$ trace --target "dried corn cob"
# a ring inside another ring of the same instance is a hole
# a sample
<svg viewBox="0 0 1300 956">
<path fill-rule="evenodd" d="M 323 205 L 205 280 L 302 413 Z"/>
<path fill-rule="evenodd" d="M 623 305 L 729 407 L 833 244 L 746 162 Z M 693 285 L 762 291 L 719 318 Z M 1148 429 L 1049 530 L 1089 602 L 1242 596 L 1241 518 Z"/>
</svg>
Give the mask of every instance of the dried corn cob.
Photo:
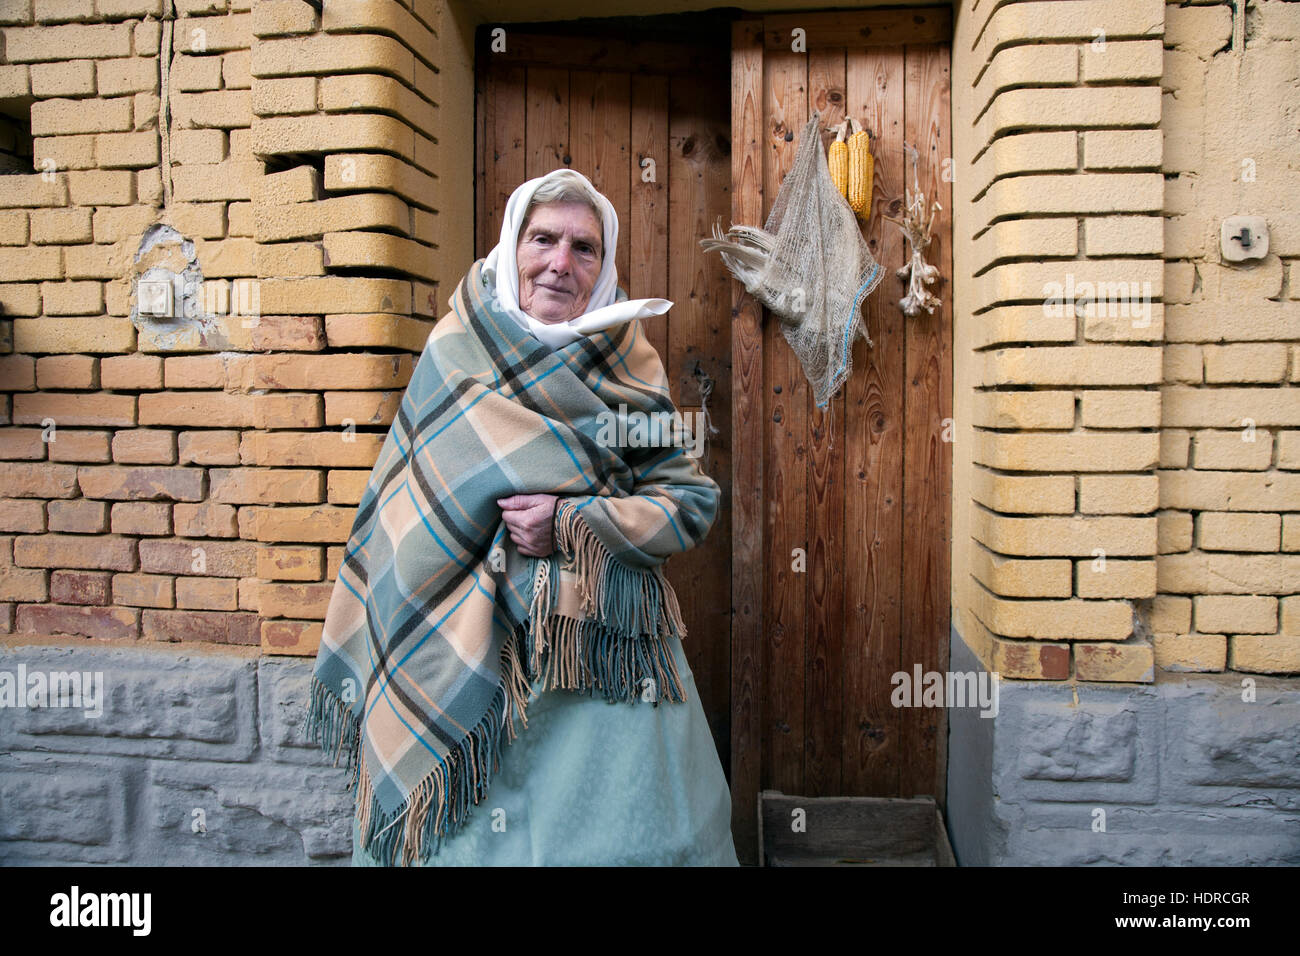
<svg viewBox="0 0 1300 956">
<path fill-rule="evenodd" d="M 859 218 L 869 219 L 874 169 L 874 160 L 870 151 L 869 136 L 866 130 L 859 127 L 848 139 L 848 193 L 847 198 L 850 206 Z"/>
<path fill-rule="evenodd" d="M 839 193 L 847 199 L 848 191 L 848 146 L 845 141 L 846 131 L 849 122 L 848 118 L 838 126 L 836 139 L 831 143 L 828 153 L 828 161 L 830 176 Z"/>
</svg>

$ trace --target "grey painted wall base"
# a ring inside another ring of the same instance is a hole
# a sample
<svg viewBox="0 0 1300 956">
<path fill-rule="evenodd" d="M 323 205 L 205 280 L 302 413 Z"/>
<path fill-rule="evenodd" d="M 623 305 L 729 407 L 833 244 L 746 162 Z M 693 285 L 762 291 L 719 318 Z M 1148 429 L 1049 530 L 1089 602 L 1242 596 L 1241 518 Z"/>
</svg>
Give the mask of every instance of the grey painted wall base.
<svg viewBox="0 0 1300 956">
<path fill-rule="evenodd" d="M 350 862 L 353 796 L 345 789 L 346 774 L 303 736 L 312 659 L 260 658 L 256 649 L 185 649 L 175 645 L 114 646 L 87 642 L 84 646 L 0 646 L 0 673 L 100 672 L 104 676 L 103 713 L 95 717 L 73 708 L 0 708 L 0 864 L 335 865 Z M 1240 677 L 1164 674 L 1153 685 L 1079 685 L 1038 682 L 1000 681 L 997 718 L 980 718 L 977 708 L 950 708 L 947 823 L 960 864 L 1300 864 L 1300 690 L 1291 682 L 1258 678 L 1256 703 L 1242 703 Z M 955 630 L 951 639 L 951 670 L 979 671 L 977 661 Z M 1094 832 L 1096 810 L 1104 811 L 1105 832 Z"/>
<path fill-rule="evenodd" d="M 0 708 L 0 864 L 297 865 L 350 863 L 353 801 L 344 768 L 338 768 L 303 735 L 313 659 L 259 658 L 257 648 L 204 650 L 173 645 L 114 646 L 89 643 L 81 647 L 40 645 L 0 647 L 0 673 L 77 671 L 103 674 L 102 716 L 88 716 L 82 708 Z"/>
<path fill-rule="evenodd" d="M 1242 675 L 1174 674 L 1157 670 L 1155 684 L 1085 684 L 1001 680 L 997 718 L 980 718 L 977 708 L 950 708 L 947 824 L 959 865 L 1217 865 L 1300 864 L 1300 690 L 1295 681 L 1254 677 L 1256 701 L 1243 702 Z M 950 640 L 950 669 L 978 672 L 983 669 L 955 628 Z"/>
</svg>

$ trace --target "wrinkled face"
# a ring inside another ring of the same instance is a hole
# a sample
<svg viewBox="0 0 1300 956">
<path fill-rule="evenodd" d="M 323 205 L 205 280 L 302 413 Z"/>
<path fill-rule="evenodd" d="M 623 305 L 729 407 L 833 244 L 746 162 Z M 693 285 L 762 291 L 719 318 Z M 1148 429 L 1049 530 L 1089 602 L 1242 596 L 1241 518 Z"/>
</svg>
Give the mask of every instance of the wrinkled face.
<svg viewBox="0 0 1300 956">
<path fill-rule="evenodd" d="M 539 205 L 534 208 L 518 239 L 516 253 L 519 272 L 519 299 L 522 310 L 537 319 L 550 324 L 566 321 L 585 312 L 602 266 L 602 230 L 594 211 L 584 203 L 554 202 Z"/>
</svg>

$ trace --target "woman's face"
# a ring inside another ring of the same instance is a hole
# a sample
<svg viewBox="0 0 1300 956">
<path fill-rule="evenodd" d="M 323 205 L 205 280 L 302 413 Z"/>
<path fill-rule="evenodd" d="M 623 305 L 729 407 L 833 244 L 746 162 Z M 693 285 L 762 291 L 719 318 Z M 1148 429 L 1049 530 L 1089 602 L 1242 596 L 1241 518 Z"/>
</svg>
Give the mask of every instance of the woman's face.
<svg viewBox="0 0 1300 956">
<path fill-rule="evenodd" d="M 585 312 L 602 266 L 602 230 L 594 212 L 586 203 L 554 202 L 539 205 L 534 208 L 518 240 L 516 254 L 519 272 L 519 299 L 522 310 L 540 321 L 552 324 L 569 320 Z"/>
</svg>

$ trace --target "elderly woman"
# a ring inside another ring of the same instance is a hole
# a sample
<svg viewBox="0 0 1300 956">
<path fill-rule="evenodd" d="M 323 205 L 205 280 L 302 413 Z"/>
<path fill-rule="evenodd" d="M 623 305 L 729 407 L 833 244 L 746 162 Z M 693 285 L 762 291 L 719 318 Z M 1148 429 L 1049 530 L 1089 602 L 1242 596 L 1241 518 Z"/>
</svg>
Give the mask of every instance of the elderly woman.
<svg viewBox="0 0 1300 956">
<path fill-rule="evenodd" d="M 582 174 L 562 168 L 518 187 L 507 206 L 500 243 L 463 278 L 426 345 L 364 492 L 328 609 L 312 685 L 308 733 L 338 759 L 346 752 L 356 788 L 354 865 L 738 865 L 731 834 L 728 788 L 681 644 L 685 629 L 663 563 L 703 540 L 715 519 L 720 489 L 685 452 L 680 434 L 650 447 L 618 447 L 601 425 L 610 415 L 677 420 L 662 363 L 636 320 L 664 313 L 672 303 L 659 299 L 628 301 L 615 274 L 618 216 Z M 619 437 L 645 429 L 617 428 Z"/>
</svg>

